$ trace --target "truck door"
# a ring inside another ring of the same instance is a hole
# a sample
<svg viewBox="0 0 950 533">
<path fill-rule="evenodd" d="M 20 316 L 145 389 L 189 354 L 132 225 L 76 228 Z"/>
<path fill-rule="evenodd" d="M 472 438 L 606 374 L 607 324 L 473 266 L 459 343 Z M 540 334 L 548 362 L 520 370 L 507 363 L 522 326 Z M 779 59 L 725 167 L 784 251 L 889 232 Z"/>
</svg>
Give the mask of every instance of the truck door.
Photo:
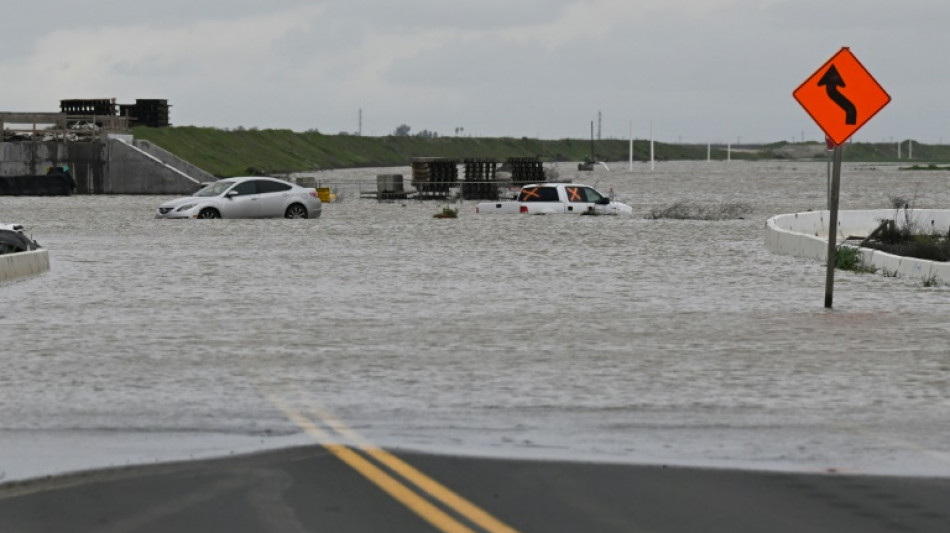
<svg viewBox="0 0 950 533">
<path fill-rule="evenodd" d="M 597 206 L 593 202 L 596 198 L 592 201 L 589 195 L 592 193 L 597 197 L 601 197 L 594 190 L 587 187 L 579 186 L 565 186 L 564 189 L 567 197 L 566 212 L 570 214 L 583 214 L 590 211 L 595 211 Z"/>
<path fill-rule="evenodd" d="M 568 195 L 568 202 L 569 209 L 574 208 L 570 211 L 577 214 L 616 214 L 616 209 L 610 206 L 611 202 L 609 198 L 604 196 L 593 188 L 582 186 L 569 186 L 565 188 Z"/>
</svg>

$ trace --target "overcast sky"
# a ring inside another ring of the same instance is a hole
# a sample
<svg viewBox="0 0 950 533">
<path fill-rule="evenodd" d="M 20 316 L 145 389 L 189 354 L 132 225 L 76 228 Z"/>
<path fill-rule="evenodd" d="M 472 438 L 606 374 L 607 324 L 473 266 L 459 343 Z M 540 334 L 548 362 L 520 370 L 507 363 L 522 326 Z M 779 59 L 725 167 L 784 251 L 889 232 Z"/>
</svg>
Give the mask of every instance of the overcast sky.
<svg viewBox="0 0 950 533">
<path fill-rule="evenodd" d="M 326 133 L 357 132 L 361 108 L 363 135 L 387 135 L 401 124 L 449 135 L 464 127 L 464 135 L 586 139 L 600 110 L 602 137 L 628 138 L 631 121 L 635 137 L 648 138 L 651 122 L 655 139 L 671 142 L 738 142 L 823 139 L 823 135 L 790 93 L 844 45 L 850 49 L 892 97 L 892 102 L 853 137 L 858 141 L 912 139 L 932 143 L 950 141 L 950 3 L 946 0 L 483 0 L 161 0 L 0 0 L 3 24 L 0 63 L 0 111 L 58 111 L 61 98 L 116 98 L 122 104 L 144 97 L 169 100 L 173 125 L 313 129 Z"/>
</svg>

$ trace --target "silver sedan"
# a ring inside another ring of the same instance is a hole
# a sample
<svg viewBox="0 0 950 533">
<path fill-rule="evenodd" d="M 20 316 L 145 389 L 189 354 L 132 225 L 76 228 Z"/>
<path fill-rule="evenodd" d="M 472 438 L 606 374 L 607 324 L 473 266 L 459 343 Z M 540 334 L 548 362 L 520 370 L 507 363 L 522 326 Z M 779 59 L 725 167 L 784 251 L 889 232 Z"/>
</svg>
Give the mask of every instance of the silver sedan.
<svg viewBox="0 0 950 533">
<path fill-rule="evenodd" d="M 223 179 L 205 186 L 192 196 L 169 201 L 159 205 L 155 218 L 272 218 L 276 217 L 295 218 L 318 218 L 322 211 L 322 204 L 315 189 L 301 187 L 279 179 L 264 177 L 238 177 Z"/>
</svg>

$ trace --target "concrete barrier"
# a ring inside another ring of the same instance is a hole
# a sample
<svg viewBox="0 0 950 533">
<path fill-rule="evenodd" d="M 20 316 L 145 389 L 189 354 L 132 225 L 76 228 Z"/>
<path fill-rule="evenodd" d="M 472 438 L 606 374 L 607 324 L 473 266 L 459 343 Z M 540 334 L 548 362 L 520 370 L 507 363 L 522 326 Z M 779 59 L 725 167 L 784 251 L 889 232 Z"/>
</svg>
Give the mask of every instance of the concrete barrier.
<svg viewBox="0 0 950 533">
<path fill-rule="evenodd" d="M 50 267 L 48 252 L 45 248 L 31 251 L 0 255 L 0 282 L 3 282 L 19 278 L 43 273 L 49 271 Z"/>
<path fill-rule="evenodd" d="M 798 213 L 778 215 L 766 220 L 765 247 L 774 253 L 823 261 L 827 260 L 828 231 L 829 211 L 811 211 Z M 839 211 L 836 242 L 842 243 L 849 238 L 865 238 L 886 219 L 896 220 L 900 224 L 911 223 L 923 233 L 947 233 L 950 229 L 950 210 L 922 209 L 892 210 L 863 210 Z M 871 266 L 888 273 L 910 278 L 929 279 L 935 278 L 945 283 L 950 283 L 950 263 L 898 256 L 871 249 L 859 248 L 864 264 Z"/>
</svg>

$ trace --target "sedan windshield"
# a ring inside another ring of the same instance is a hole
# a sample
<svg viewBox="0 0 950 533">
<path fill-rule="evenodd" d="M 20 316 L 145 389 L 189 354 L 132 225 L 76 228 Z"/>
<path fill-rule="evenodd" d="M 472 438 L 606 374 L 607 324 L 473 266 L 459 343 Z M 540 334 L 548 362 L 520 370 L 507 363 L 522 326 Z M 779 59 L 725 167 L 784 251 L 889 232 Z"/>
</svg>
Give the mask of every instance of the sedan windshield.
<svg viewBox="0 0 950 533">
<path fill-rule="evenodd" d="M 209 197 L 221 195 L 234 184 L 234 182 L 226 181 L 218 181 L 203 188 L 194 194 L 195 197 Z"/>
</svg>

